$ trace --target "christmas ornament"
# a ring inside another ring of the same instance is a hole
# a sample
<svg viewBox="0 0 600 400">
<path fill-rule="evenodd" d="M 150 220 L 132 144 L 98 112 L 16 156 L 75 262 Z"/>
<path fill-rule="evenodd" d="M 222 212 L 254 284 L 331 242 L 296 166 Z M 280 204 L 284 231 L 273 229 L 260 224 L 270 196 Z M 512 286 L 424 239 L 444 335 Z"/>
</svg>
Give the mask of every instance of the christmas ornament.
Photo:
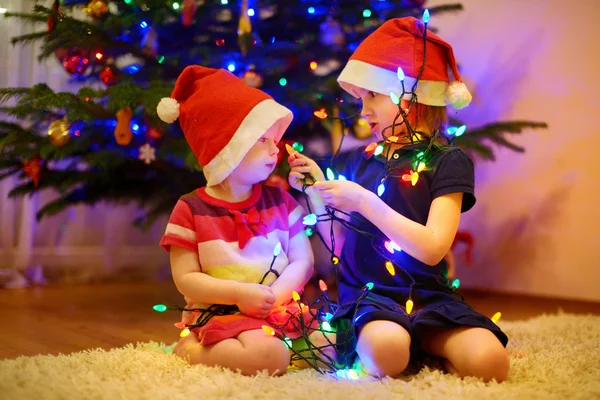
<svg viewBox="0 0 600 400">
<path fill-rule="evenodd" d="M 242 76 L 242 80 L 249 86 L 256 88 L 258 88 L 262 86 L 263 82 L 263 77 L 251 66 Z"/>
<path fill-rule="evenodd" d="M 42 165 L 42 162 L 38 154 L 36 154 L 33 159 L 26 161 L 24 164 L 23 170 L 26 176 L 30 178 L 34 184 L 34 188 L 38 189 L 40 177 Z"/>
<path fill-rule="evenodd" d="M 368 138 L 372 135 L 368 122 L 363 118 L 361 117 L 356 120 L 354 125 L 353 126 L 353 132 L 355 137 L 361 140 L 363 140 Z"/>
<path fill-rule="evenodd" d="M 92 0 L 87 6 L 84 10 L 93 18 L 98 19 L 102 19 L 108 15 L 109 11 L 109 6 L 105 0 Z"/>
<path fill-rule="evenodd" d="M 232 20 L 233 16 L 232 11 L 228 8 L 224 8 L 217 12 L 215 19 L 219 22 L 228 22 Z"/>
<path fill-rule="evenodd" d="M 52 10 L 51 14 L 49 15 L 47 33 L 51 33 L 54 29 L 56 25 L 56 23 L 59 18 L 59 0 L 55 0 L 53 3 L 51 10 Z"/>
<path fill-rule="evenodd" d="M 251 34 L 252 30 L 252 27 L 250 19 L 248 15 L 248 9 L 247 0 L 242 0 L 240 11 L 240 17 L 238 25 L 238 42 L 240 47 L 241 53 L 245 56 L 247 53 L 247 51 L 254 39 Z"/>
<path fill-rule="evenodd" d="M 120 71 L 126 71 L 133 67 L 139 68 L 145 65 L 144 59 L 134 56 L 130 53 L 128 53 L 123 55 L 119 56 L 115 59 L 114 64 Z"/>
<path fill-rule="evenodd" d="M 133 110 L 129 107 L 122 108 L 116 113 L 117 123 L 114 133 L 116 141 L 119 145 L 125 146 L 129 144 L 133 138 L 133 134 L 130 126 L 130 122 L 133 115 Z"/>
<path fill-rule="evenodd" d="M 156 159 L 155 155 L 156 151 L 149 143 L 146 143 L 139 148 L 139 154 L 138 158 L 139 160 L 143 160 L 146 164 L 149 164 Z"/>
<path fill-rule="evenodd" d="M 65 145 L 69 141 L 71 137 L 70 127 L 65 116 L 63 119 L 52 122 L 49 127 L 48 130 L 49 141 L 56 147 L 61 147 Z"/>
<path fill-rule="evenodd" d="M 158 35 L 156 31 L 153 27 L 147 28 L 147 30 L 141 42 L 142 51 L 147 54 L 153 57 L 157 57 L 158 53 Z"/>
<path fill-rule="evenodd" d="M 323 45 L 332 47 L 336 48 L 340 48 L 344 45 L 345 41 L 345 37 L 342 28 L 341 24 L 337 21 L 335 21 L 332 17 L 328 17 L 320 26 L 320 41 Z"/>
<path fill-rule="evenodd" d="M 114 65 L 111 60 L 102 70 L 99 75 L 100 79 L 108 86 L 110 86 L 117 83 L 120 73 L 118 69 Z"/>
<path fill-rule="evenodd" d="M 78 79 L 84 75 L 90 63 L 90 61 L 88 57 L 84 55 L 82 51 L 78 50 L 71 50 L 62 60 L 62 64 L 65 69 L 73 78 Z"/>
<path fill-rule="evenodd" d="M 197 5 L 195 0 L 183 0 L 182 15 L 181 13 L 182 24 L 187 27 L 191 25 L 192 25 L 194 15 L 197 9 Z"/>
<path fill-rule="evenodd" d="M 161 129 L 147 124 L 146 132 L 146 136 L 154 140 L 158 140 L 162 138 L 163 137 L 163 133 Z"/>
</svg>

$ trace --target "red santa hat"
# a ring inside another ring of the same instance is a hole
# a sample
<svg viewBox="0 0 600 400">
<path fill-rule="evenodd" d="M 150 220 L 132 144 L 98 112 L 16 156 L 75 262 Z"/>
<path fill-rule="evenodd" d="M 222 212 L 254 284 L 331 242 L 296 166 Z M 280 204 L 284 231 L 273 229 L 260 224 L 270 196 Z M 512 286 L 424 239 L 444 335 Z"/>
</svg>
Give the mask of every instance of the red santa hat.
<svg viewBox="0 0 600 400">
<path fill-rule="evenodd" d="M 400 66 L 404 75 L 404 89 L 410 91 L 422 67 L 424 55 L 424 45 L 423 36 L 425 24 L 413 17 L 389 19 L 364 40 L 353 53 L 338 79 L 340 86 L 354 96 L 359 97 L 353 88 L 358 87 L 371 91 L 388 95 L 392 92 L 398 96 L 403 92 L 398 70 Z M 426 62 L 416 90 L 417 102 L 428 105 L 437 106 L 451 105 L 457 109 L 465 108 L 470 102 L 472 97 L 465 85 L 460 80 L 460 75 L 457 69 L 452 47 L 433 32 L 427 29 L 426 48 Z M 405 94 L 406 99 L 410 99 L 410 94 Z"/>
<path fill-rule="evenodd" d="M 157 107 L 158 116 L 167 123 L 172 123 L 178 118 L 187 142 L 202 168 L 207 181 L 207 187 L 221 183 L 240 163 L 249 150 L 268 129 L 277 124 L 276 140 L 279 140 L 292 121 L 293 116 L 291 111 L 278 103 L 270 96 L 262 91 L 247 85 L 241 80 L 226 70 L 209 68 L 195 65 L 186 67 L 178 78 L 170 98 L 162 98 Z"/>
</svg>

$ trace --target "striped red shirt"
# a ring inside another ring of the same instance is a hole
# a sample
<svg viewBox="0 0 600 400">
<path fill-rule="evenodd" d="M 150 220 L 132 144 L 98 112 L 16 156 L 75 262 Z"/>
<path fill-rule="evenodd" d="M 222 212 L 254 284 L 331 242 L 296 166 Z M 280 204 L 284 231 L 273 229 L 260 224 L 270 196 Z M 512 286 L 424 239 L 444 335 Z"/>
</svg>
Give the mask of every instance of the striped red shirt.
<svg viewBox="0 0 600 400">
<path fill-rule="evenodd" d="M 290 239 L 303 231 L 303 222 L 304 210 L 290 194 L 280 188 L 255 184 L 249 199 L 235 204 L 209 196 L 203 187 L 181 197 L 178 201 L 171 215 L 160 244 L 166 251 L 170 251 L 171 246 L 178 246 L 197 253 L 202 272 L 217 278 L 235 280 L 248 283 L 259 283 L 273 260 L 273 251 L 277 244 L 281 242 L 281 252 L 273 266 L 280 274 L 289 263 L 287 256 Z M 263 284 L 270 285 L 275 279 L 274 273 L 269 275 Z"/>
</svg>

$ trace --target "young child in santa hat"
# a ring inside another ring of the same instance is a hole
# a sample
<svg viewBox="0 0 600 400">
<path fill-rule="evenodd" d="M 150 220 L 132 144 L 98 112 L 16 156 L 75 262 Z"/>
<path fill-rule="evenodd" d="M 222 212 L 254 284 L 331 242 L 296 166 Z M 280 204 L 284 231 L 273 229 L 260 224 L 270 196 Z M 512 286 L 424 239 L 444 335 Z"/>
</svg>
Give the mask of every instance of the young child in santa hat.
<svg viewBox="0 0 600 400">
<path fill-rule="evenodd" d="M 180 197 L 172 213 L 160 243 L 169 252 L 174 283 L 188 303 L 182 321 L 177 324 L 180 328 L 191 326 L 191 334 L 182 338 L 174 349 L 174 353 L 194 364 L 217 365 L 251 375 L 265 369 L 271 374 L 283 374 L 290 363 L 290 354 L 284 341 L 265 333 L 264 325 L 293 340 L 298 335 L 293 322 L 282 329 L 290 315 L 285 311 L 298 312 L 297 303 L 292 300 L 293 291 L 301 292 L 313 273 L 313 252 L 303 229 L 303 210 L 290 194 L 281 189 L 262 185 L 276 165 L 278 150 L 277 144 L 293 118 L 291 111 L 276 102 L 268 94 L 249 86 L 227 71 L 189 65 L 180 75 L 170 98 L 163 98 L 157 108 L 159 117 L 170 124 L 178 118 L 187 142 L 203 169 L 208 184 Z M 203 310 L 214 310 L 215 305 L 235 306 L 239 309 L 212 316 Z M 311 316 L 304 309 L 306 320 Z"/>
<path fill-rule="evenodd" d="M 340 349 L 350 364 L 357 356 L 368 373 L 378 376 L 396 376 L 407 367 L 411 356 L 418 360 L 428 355 L 441 358 L 447 371 L 460 376 L 474 376 L 487 380 L 504 381 L 509 371 L 509 359 L 506 351 L 507 337 L 493 321 L 477 312 L 457 297 L 446 276 L 447 264 L 445 260 L 458 228 L 461 212 L 467 212 L 475 203 L 473 162 L 467 154 L 458 148 L 451 147 L 442 134 L 446 132 L 446 104 L 461 109 L 469 104 L 471 96 L 459 76 L 451 46 L 426 28 L 424 23 L 412 17 L 388 20 L 360 44 L 339 76 L 338 81 L 343 89 L 362 101 L 361 115 L 367 120 L 378 143 L 351 152 L 340 171 L 348 180 L 325 181 L 323 174 L 314 161 L 300 154 L 290 156 L 290 184 L 300 191 L 308 172 L 319 182 L 305 190 L 316 214 L 325 214 L 325 204 L 351 213 L 350 222 L 360 229 L 344 230 L 334 222 L 335 254 L 340 256 L 339 300 L 341 307 L 332 320 L 332 325 L 344 322 L 355 326 L 348 337 L 338 338 L 338 343 L 352 343 Z M 370 281 L 373 285 L 369 295 L 356 306 L 361 290 Z M 317 224 L 324 240 L 329 240 L 330 222 Z"/>
</svg>

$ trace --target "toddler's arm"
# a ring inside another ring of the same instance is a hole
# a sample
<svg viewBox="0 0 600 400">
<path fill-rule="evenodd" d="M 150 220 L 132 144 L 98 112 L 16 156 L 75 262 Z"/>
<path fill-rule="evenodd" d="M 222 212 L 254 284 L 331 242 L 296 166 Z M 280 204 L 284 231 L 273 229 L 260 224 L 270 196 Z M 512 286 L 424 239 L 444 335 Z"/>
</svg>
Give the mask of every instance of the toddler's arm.
<svg viewBox="0 0 600 400">
<path fill-rule="evenodd" d="M 314 264 L 314 257 L 311 245 L 304 231 L 300 231 L 295 236 L 290 239 L 287 255 L 289 260 L 289 264 L 271 286 L 271 288 L 276 298 L 274 306 L 280 305 L 292 298 L 292 291 L 301 292 L 312 276 Z"/>
<path fill-rule="evenodd" d="M 196 253 L 177 246 L 171 246 L 171 253 L 170 257 L 172 273 L 175 284 L 180 293 L 196 302 L 210 304 L 237 305 L 242 313 L 258 318 L 264 318 L 271 310 L 275 301 L 275 297 L 271 288 L 265 285 L 246 283 L 230 280 L 215 278 L 201 272 L 201 268 Z"/>
</svg>

